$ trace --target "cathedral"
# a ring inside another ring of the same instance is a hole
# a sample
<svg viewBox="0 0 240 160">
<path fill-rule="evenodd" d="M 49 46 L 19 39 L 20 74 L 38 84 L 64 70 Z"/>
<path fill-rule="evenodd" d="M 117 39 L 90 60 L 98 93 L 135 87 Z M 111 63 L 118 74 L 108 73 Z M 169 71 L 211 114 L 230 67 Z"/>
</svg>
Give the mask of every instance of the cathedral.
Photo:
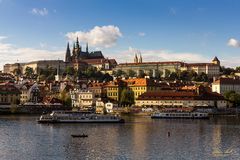
<svg viewBox="0 0 240 160">
<path fill-rule="evenodd" d="M 86 50 L 84 51 L 83 52 L 82 48 L 79 43 L 78 39 L 78 37 L 76 41 L 73 45 L 72 54 L 69 46 L 69 44 L 68 42 L 67 49 L 65 57 L 65 62 L 68 63 L 73 62 L 77 62 L 82 60 L 91 59 L 104 59 L 104 57 L 101 51 L 97 51 L 91 52 L 88 51 L 88 44 L 86 44 Z"/>
<path fill-rule="evenodd" d="M 78 37 L 76 41 L 76 42 L 73 43 L 73 47 L 71 52 L 68 42 L 67 47 L 65 58 L 65 62 L 67 66 L 71 66 L 75 68 L 73 69 L 80 70 L 85 70 L 88 66 L 92 66 L 102 71 L 105 70 L 110 70 L 115 67 L 116 67 L 117 63 L 115 60 L 116 59 L 109 59 L 104 57 L 101 51 L 97 51 L 89 52 L 88 48 L 88 44 L 86 44 L 86 48 L 84 52 L 82 49 L 82 47 L 79 43 Z"/>
</svg>

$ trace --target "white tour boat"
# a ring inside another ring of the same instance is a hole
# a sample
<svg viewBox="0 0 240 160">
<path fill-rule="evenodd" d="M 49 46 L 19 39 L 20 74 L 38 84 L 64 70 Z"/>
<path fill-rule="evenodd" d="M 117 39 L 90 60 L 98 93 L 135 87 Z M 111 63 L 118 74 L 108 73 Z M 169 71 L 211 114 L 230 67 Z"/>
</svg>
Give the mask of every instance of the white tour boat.
<svg viewBox="0 0 240 160">
<path fill-rule="evenodd" d="M 198 112 L 155 112 L 157 113 L 153 113 L 151 116 L 151 118 L 177 118 L 192 119 L 208 119 L 209 117 L 208 113 Z"/>
<path fill-rule="evenodd" d="M 117 115 L 101 115 L 90 112 L 76 111 L 53 111 L 52 113 L 48 114 L 41 115 L 38 121 L 40 123 L 124 123 L 124 119 Z"/>
</svg>

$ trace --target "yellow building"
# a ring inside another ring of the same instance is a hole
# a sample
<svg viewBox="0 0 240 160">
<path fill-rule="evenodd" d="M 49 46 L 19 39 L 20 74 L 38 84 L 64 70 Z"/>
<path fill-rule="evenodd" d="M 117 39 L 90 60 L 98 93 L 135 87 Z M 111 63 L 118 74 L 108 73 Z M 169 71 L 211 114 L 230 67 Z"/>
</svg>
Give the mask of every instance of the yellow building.
<svg viewBox="0 0 240 160">
<path fill-rule="evenodd" d="M 145 78 L 135 78 L 131 79 L 127 79 L 115 80 L 111 82 L 110 82 L 105 86 L 108 98 L 118 101 L 120 100 L 121 92 L 123 89 L 127 89 L 133 91 L 134 95 L 134 101 L 140 95 L 146 92 L 151 91 L 157 91 L 161 89 L 161 88 L 160 84 L 151 79 Z"/>
<path fill-rule="evenodd" d="M 117 79 L 119 80 L 115 80 L 110 82 L 106 85 L 105 84 L 105 88 L 107 95 L 108 98 L 114 100 L 114 101 L 118 101 L 120 100 L 120 96 L 121 92 L 125 86 L 125 85 L 124 81 Z"/>
<path fill-rule="evenodd" d="M 134 95 L 134 100 L 140 95 L 146 92 L 152 91 L 156 91 L 160 90 L 160 86 L 158 82 L 157 84 L 154 80 L 146 78 L 132 78 L 134 79 L 130 79 L 124 80 L 127 85 L 127 88 L 133 91 Z"/>
<path fill-rule="evenodd" d="M 13 85 L 15 84 L 9 83 L 4 83 L 0 84 L 0 103 L 1 105 L 5 105 L 18 104 L 20 101 L 20 96 L 21 92 Z"/>
</svg>

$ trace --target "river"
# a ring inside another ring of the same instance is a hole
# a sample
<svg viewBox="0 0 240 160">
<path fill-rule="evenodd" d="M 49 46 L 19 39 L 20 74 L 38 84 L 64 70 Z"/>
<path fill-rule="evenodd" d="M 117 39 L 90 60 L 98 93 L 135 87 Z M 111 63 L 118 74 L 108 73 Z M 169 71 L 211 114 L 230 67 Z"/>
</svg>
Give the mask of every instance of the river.
<svg viewBox="0 0 240 160">
<path fill-rule="evenodd" d="M 117 159 L 121 160 L 130 159 L 138 160 L 142 159 L 146 160 L 155 159 L 178 159 L 182 160 L 189 159 L 239 159 L 240 155 L 240 118 L 232 116 L 224 117 L 216 117 L 209 120 L 169 119 L 152 119 L 149 117 L 123 117 L 127 120 L 125 124 L 40 124 L 36 122 L 37 116 L 16 116 L 2 115 L 0 118 L 0 159 L 7 160 L 64 160 L 93 159 Z M 72 138 L 70 134 L 83 134 L 88 134 L 88 138 Z"/>
</svg>

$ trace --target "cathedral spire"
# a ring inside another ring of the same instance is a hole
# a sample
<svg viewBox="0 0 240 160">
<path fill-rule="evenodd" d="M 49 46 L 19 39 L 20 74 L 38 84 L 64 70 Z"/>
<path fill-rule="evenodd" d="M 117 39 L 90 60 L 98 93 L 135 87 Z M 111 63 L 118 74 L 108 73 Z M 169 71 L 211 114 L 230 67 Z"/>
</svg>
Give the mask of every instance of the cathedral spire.
<svg viewBox="0 0 240 160">
<path fill-rule="evenodd" d="M 139 64 L 140 63 L 142 63 L 142 56 L 140 52 Z"/>
<path fill-rule="evenodd" d="M 78 38 L 77 36 L 76 44 L 76 48 L 79 49 L 80 49 L 80 47 Z"/>
<path fill-rule="evenodd" d="M 88 43 L 86 43 L 86 51 L 88 54 Z"/>
<path fill-rule="evenodd" d="M 71 56 L 71 52 L 69 47 L 69 43 L 68 41 L 67 48 L 65 58 L 65 62 L 70 62 Z"/>
<path fill-rule="evenodd" d="M 134 63 L 138 63 L 138 58 L 136 52 L 135 54 Z"/>
</svg>

